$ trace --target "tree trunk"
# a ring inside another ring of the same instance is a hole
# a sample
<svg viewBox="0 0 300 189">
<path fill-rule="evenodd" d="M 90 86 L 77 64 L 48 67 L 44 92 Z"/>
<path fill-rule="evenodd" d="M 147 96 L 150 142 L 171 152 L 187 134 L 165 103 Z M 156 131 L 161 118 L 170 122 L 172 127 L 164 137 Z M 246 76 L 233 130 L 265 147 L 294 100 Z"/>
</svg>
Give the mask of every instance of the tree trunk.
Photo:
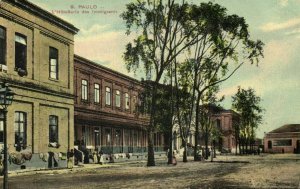
<svg viewBox="0 0 300 189">
<path fill-rule="evenodd" d="M 155 81 L 153 87 L 153 92 L 151 98 L 151 106 L 150 123 L 148 129 L 148 157 L 147 166 L 155 166 L 155 161 L 153 145 L 153 134 L 155 127 L 155 121 L 154 123 L 156 108 L 157 90 L 158 81 Z"/>
<path fill-rule="evenodd" d="M 243 154 L 242 153 L 242 149 L 241 147 L 242 143 L 242 140 L 240 136 L 239 139 L 239 155 Z"/>
<path fill-rule="evenodd" d="M 188 161 L 187 158 L 187 142 L 183 141 L 184 150 L 183 155 L 183 162 L 187 162 Z"/>
<path fill-rule="evenodd" d="M 208 159 L 208 155 L 209 151 L 208 146 L 208 134 L 209 133 L 205 132 L 205 159 Z"/>
<path fill-rule="evenodd" d="M 172 126 L 169 132 L 169 144 L 168 159 L 168 164 L 172 164 L 173 152 L 173 137 Z"/>
<path fill-rule="evenodd" d="M 148 157 L 147 166 L 155 166 L 154 150 L 153 145 L 153 129 L 149 128 L 148 131 Z"/>
<path fill-rule="evenodd" d="M 195 127 L 195 139 L 194 154 L 194 161 L 201 161 L 201 157 L 200 156 L 197 152 L 198 152 L 198 138 L 200 138 L 199 135 L 200 134 L 199 129 L 199 123 L 200 119 L 199 121 L 200 109 L 199 105 L 200 99 L 200 95 L 198 95 L 196 105 L 196 112 Z"/>
</svg>

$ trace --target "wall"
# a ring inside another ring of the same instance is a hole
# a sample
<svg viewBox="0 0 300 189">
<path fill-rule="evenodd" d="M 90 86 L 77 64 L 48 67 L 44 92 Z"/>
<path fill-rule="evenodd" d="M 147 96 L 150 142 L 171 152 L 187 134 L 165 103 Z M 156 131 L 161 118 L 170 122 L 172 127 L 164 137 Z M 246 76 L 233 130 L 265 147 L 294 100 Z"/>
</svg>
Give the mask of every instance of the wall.
<svg viewBox="0 0 300 189">
<path fill-rule="evenodd" d="M 27 150 L 31 149 L 34 154 L 53 152 L 62 152 L 66 153 L 70 148 L 73 148 L 74 137 L 74 125 L 73 72 L 74 42 L 74 34 L 77 32 L 62 28 L 66 24 L 58 18 L 50 17 L 57 22 L 61 22 L 61 27 L 32 13 L 33 10 L 38 14 L 44 14 L 43 10 L 26 1 L 21 2 L 22 6 L 27 6 L 24 9 L 19 7 L 20 2 L 11 1 L 0 1 L 0 25 L 6 29 L 6 60 L 7 72 L 0 72 L 0 80 L 7 82 L 12 90 L 16 93 L 13 104 L 8 109 L 8 148 L 10 153 L 16 153 L 14 134 L 15 111 L 21 111 L 27 113 Z M 27 37 L 26 59 L 27 65 L 27 75 L 21 76 L 14 70 L 15 66 L 15 33 L 19 33 Z M 59 117 L 58 131 L 60 148 L 49 147 L 49 115 L 55 115 Z M 59 70 L 58 75 L 58 80 L 49 78 L 49 46 L 57 48 L 59 56 L 58 59 Z"/>
</svg>

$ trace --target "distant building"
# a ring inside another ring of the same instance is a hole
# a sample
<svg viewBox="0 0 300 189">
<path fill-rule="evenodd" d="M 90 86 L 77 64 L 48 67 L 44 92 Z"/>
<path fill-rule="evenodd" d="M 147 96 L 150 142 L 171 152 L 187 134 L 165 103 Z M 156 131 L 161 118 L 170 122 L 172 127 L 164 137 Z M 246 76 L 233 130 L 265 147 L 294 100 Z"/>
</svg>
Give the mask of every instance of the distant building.
<svg viewBox="0 0 300 189">
<path fill-rule="evenodd" d="M 300 124 L 287 124 L 265 134 L 264 141 L 264 151 L 268 153 L 300 153 Z"/>
<path fill-rule="evenodd" d="M 229 152 L 235 152 L 236 148 L 236 143 L 235 130 L 234 125 L 239 123 L 239 114 L 232 110 L 220 110 L 222 111 L 218 111 L 212 115 L 212 117 L 216 127 L 221 131 L 221 136 L 217 142 L 217 147 L 218 145 L 219 150 L 223 149 Z"/>
<path fill-rule="evenodd" d="M 221 151 L 231 152 L 235 152 L 236 148 L 236 142 L 234 124 L 238 124 L 239 122 L 239 114 L 232 110 L 226 110 L 221 107 L 213 106 L 209 106 L 210 115 L 213 128 L 208 128 L 210 129 L 209 133 L 211 133 L 213 129 L 217 129 L 220 135 L 219 137 L 214 140 L 216 149 L 220 150 Z M 173 133 L 173 148 L 176 150 L 180 149 L 182 144 L 181 140 L 179 137 L 179 130 L 178 125 L 176 128 L 175 126 L 175 130 Z M 194 138 L 195 133 L 195 129 L 196 128 L 192 127 L 188 137 L 187 139 L 189 146 L 193 146 L 195 145 Z M 198 138 L 198 145 L 202 146 L 202 148 L 205 144 L 205 139 L 204 141 L 205 136 L 202 129 L 200 124 L 200 138 Z M 209 146 L 213 145 L 212 144 L 211 138 L 208 143 L 208 147 Z"/>
</svg>

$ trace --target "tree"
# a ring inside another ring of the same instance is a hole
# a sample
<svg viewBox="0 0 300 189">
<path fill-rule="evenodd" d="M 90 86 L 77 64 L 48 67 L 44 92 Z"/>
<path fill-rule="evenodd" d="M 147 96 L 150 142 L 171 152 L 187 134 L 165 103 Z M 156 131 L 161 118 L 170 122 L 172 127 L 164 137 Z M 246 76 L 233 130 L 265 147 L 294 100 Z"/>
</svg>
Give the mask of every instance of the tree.
<svg viewBox="0 0 300 189">
<path fill-rule="evenodd" d="M 260 124 L 262 123 L 262 114 L 264 110 L 263 109 L 260 105 L 261 99 L 259 96 L 256 96 L 254 89 L 250 88 L 246 90 L 239 87 L 237 92 L 232 98 L 232 106 L 240 115 L 240 120 L 239 131 L 240 145 L 242 145 L 243 149 L 243 153 L 248 153 L 249 151 L 254 149 L 248 149 L 248 147 L 253 146 L 255 139 L 255 131 L 259 125 Z"/>
<path fill-rule="evenodd" d="M 209 150 L 208 148 L 209 142 L 215 142 L 220 136 L 220 132 L 218 132 L 216 125 L 213 119 L 213 115 L 217 114 L 223 110 L 224 109 L 217 105 L 219 102 L 223 100 L 223 98 L 219 99 L 216 96 L 217 91 L 219 90 L 219 86 L 214 86 L 207 90 L 204 96 L 203 94 L 201 100 L 202 105 L 199 107 L 200 111 L 200 117 L 199 122 L 201 129 L 202 137 L 204 138 L 205 148 L 205 159 L 207 159 Z"/>
<path fill-rule="evenodd" d="M 133 43 L 129 43 L 124 54 L 125 63 L 129 71 L 135 71 L 142 66 L 143 66 L 146 77 L 154 81 L 152 95 L 151 104 L 150 121 L 148 129 L 148 159 L 147 166 L 155 166 L 153 146 L 153 133 L 156 127 L 155 122 L 155 116 L 156 109 L 155 104 L 157 96 L 157 87 L 164 73 L 168 68 L 174 59 L 198 41 L 198 39 L 194 37 L 194 33 L 199 30 L 198 25 L 188 28 L 185 25 L 189 18 L 186 16 L 189 12 L 189 8 L 188 4 L 184 2 L 180 3 L 176 3 L 175 0 L 161 1 L 163 0 L 155 0 L 151 1 L 140 0 L 136 2 L 127 4 L 126 11 L 121 14 L 121 17 L 125 20 L 127 28 L 128 36 L 135 26 L 136 28 L 137 36 Z"/>
<path fill-rule="evenodd" d="M 183 25 L 184 28 L 197 28 L 192 33 L 193 38 L 197 39 L 194 44 L 189 46 L 188 60 L 184 62 L 189 65 L 184 67 L 188 69 L 188 72 L 192 82 L 189 81 L 193 102 L 189 113 L 190 117 L 189 121 L 192 122 L 192 118 L 193 112 L 196 112 L 195 124 L 195 146 L 198 146 L 199 131 L 201 98 L 207 91 L 230 78 L 244 63 L 248 62 L 252 64 L 258 63 L 259 58 L 263 56 L 263 43 L 259 40 L 255 41 L 251 40 L 247 25 L 244 18 L 236 15 L 228 15 L 226 8 L 210 2 L 208 3 L 201 3 L 199 6 L 195 5 L 190 5 L 186 17 L 186 21 Z M 197 159 L 196 147 L 194 152 L 195 156 L 194 159 L 197 160 Z"/>
<path fill-rule="evenodd" d="M 155 166 L 152 136 L 155 129 L 156 129 L 155 120 L 157 88 L 163 76 L 172 63 L 177 64 L 181 62 L 176 60 L 188 58 L 188 61 L 193 67 L 186 66 L 192 71 L 193 83 L 191 87 L 192 104 L 188 113 L 187 125 L 191 125 L 193 112 L 196 110 L 196 140 L 199 134 L 199 105 L 202 94 L 211 87 L 216 85 L 226 80 L 230 77 L 247 61 L 252 63 L 258 62 L 258 58 L 262 55 L 262 49 L 263 43 L 260 41 L 251 41 L 248 30 L 248 26 L 243 18 L 236 15 L 227 15 L 225 8 L 217 4 L 209 3 L 202 3 L 199 5 L 190 4 L 184 1 L 178 3 L 174 0 L 163 1 L 161 0 L 138 0 L 137 2 L 127 4 L 126 11 L 121 14 L 126 23 L 128 36 L 135 28 L 137 36 L 133 42 L 128 44 L 125 51 L 124 56 L 125 63 L 129 71 L 136 71 L 142 67 L 147 78 L 153 81 L 153 86 L 150 113 L 150 121 L 148 129 L 148 159 L 147 166 Z M 237 62 L 236 67 L 229 71 L 229 62 Z"/>
</svg>

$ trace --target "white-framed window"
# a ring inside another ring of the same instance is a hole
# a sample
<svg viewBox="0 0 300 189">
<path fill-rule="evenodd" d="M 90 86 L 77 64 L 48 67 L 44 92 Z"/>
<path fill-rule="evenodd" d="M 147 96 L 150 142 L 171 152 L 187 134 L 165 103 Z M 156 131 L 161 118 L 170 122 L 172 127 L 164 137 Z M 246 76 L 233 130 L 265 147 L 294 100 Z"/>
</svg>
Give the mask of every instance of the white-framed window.
<svg viewBox="0 0 300 189">
<path fill-rule="evenodd" d="M 116 107 L 119 107 L 117 108 L 121 107 L 121 100 L 120 91 L 118 90 L 116 90 L 115 99 Z"/>
<path fill-rule="evenodd" d="M 15 68 L 17 71 L 22 70 L 26 72 L 27 62 L 27 39 L 24 35 L 17 33 L 15 35 Z"/>
<path fill-rule="evenodd" d="M 3 143 L 4 141 L 4 121 L 2 120 L 0 120 L 0 143 Z"/>
<path fill-rule="evenodd" d="M 89 100 L 88 99 L 88 81 L 83 79 L 81 82 L 81 99 L 85 101 Z"/>
<path fill-rule="evenodd" d="M 0 26 L 0 64 L 5 65 L 6 65 L 6 30 L 5 28 Z"/>
<path fill-rule="evenodd" d="M 57 49 L 53 47 L 49 47 L 49 78 L 58 80 L 58 51 Z"/>
<path fill-rule="evenodd" d="M 26 125 L 27 127 L 26 113 L 24 112 L 16 111 L 15 114 L 14 130 L 15 132 L 15 143 L 18 149 L 17 149 L 18 151 L 21 150 L 21 146 L 25 146 L 26 145 L 27 137 L 27 132 Z"/>
<path fill-rule="evenodd" d="M 110 87 L 106 87 L 106 103 L 105 101 L 106 105 L 111 105 L 111 88 Z"/>
<path fill-rule="evenodd" d="M 96 103 L 100 103 L 100 85 L 98 84 L 94 84 L 94 102 Z"/>
<path fill-rule="evenodd" d="M 128 93 L 125 93 L 125 109 L 128 110 L 130 109 L 130 98 Z"/>
<path fill-rule="evenodd" d="M 49 141 L 50 143 L 54 143 L 54 142 L 58 143 L 58 117 L 54 115 L 50 115 L 49 118 Z"/>
</svg>

